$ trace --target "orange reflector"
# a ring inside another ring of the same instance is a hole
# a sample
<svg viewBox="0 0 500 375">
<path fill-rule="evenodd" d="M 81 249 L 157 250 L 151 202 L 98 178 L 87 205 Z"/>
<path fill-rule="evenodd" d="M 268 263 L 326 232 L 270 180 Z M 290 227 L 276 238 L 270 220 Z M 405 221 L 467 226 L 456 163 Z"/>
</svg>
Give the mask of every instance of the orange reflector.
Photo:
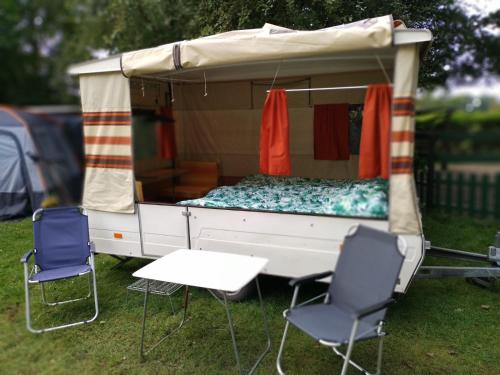
<svg viewBox="0 0 500 375">
<path fill-rule="evenodd" d="M 123 238 L 123 234 L 121 233 L 115 232 L 114 234 L 114 238 L 118 239 L 122 239 Z"/>
</svg>

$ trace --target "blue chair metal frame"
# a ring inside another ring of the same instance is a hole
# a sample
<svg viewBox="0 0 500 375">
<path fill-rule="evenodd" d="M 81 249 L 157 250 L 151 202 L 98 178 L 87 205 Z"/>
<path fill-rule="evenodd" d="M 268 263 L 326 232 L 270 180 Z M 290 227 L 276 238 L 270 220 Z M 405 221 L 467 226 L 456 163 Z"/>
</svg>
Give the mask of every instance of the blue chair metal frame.
<svg viewBox="0 0 500 375">
<path fill-rule="evenodd" d="M 99 312 L 94 259 L 94 246 L 89 238 L 88 219 L 85 209 L 78 207 L 60 207 L 62 208 L 40 209 L 36 210 L 33 215 L 34 243 L 34 249 L 29 251 L 21 258 L 24 268 L 24 277 L 26 308 L 26 324 L 29 331 L 35 333 L 42 333 L 80 325 L 93 322 L 97 317 Z M 94 294 L 95 313 L 91 319 L 45 328 L 33 328 L 31 318 L 30 293 L 29 287 L 32 284 L 40 284 L 42 303 L 48 306 L 54 306 L 86 299 Z M 89 285 L 88 296 L 61 301 L 47 301 L 44 284 L 50 282 L 72 278 L 88 275 Z M 29 260 L 34 255 L 34 264 L 30 273 L 29 266 Z"/>
<path fill-rule="evenodd" d="M 276 365 L 279 374 L 284 375 L 282 359 L 286 339 L 290 323 L 313 338 L 319 343 L 333 349 L 334 353 L 344 359 L 341 375 L 346 375 L 348 366 L 351 365 L 367 375 L 371 373 L 350 359 L 355 341 L 379 338 L 379 344 L 376 375 L 381 373 L 384 331 L 383 327 L 385 314 L 388 306 L 395 301 L 392 296 L 406 253 L 406 244 L 403 238 L 364 226 L 354 226 L 348 233 L 338 260 L 336 270 L 311 275 L 291 280 L 290 284 L 294 289 L 291 305 L 283 314 L 286 322 L 278 354 Z M 300 286 L 332 276 L 327 292 L 299 304 L 297 302 Z M 347 344 L 346 354 L 342 353 L 338 348 Z M 314 300 L 321 303 L 311 304 Z"/>
</svg>

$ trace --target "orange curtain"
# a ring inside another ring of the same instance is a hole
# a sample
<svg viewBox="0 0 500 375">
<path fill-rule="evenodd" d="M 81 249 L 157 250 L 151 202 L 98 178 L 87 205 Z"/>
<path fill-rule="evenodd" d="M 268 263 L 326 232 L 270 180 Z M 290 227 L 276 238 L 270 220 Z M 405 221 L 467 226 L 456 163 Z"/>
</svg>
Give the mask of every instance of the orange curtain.
<svg viewBox="0 0 500 375">
<path fill-rule="evenodd" d="M 271 90 L 268 95 L 265 102 L 262 114 L 260 137 L 260 164 L 259 173 L 273 175 L 283 175 L 287 176 L 291 175 L 291 168 L 289 142 L 289 124 L 287 100 L 287 95 L 285 90 Z"/>
<path fill-rule="evenodd" d="M 172 110 L 170 107 L 162 107 L 160 110 L 160 116 L 162 116 L 162 119 L 156 128 L 157 147 L 158 153 L 160 158 L 168 159 L 172 159 L 176 157 L 175 129 L 175 124 L 173 119 Z"/>
<path fill-rule="evenodd" d="M 378 84 L 376 85 L 369 85 L 366 93 L 364 105 L 361 135 L 359 161 L 359 178 L 365 179 L 378 177 L 389 178 L 390 135 L 392 90 L 390 86 L 385 84 Z"/>
<path fill-rule="evenodd" d="M 314 106 L 314 160 L 349 160 L 350 153 L 349 144 L 349 104 L 325 104 Z"/>
</svg>

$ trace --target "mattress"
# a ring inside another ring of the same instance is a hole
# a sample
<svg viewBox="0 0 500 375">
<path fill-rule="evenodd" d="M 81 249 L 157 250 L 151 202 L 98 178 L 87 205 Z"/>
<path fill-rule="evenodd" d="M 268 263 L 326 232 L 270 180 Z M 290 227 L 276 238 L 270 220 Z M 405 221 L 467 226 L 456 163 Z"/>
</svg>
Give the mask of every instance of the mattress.
<svg viewBox="0 0 500 375">
<path fill-rule="evenodd" d="M 338 180 L 260 175 L 248 176 L 235 186 L 221 186 L 211 191 L 203 198 L 182 201 L 177 203 L 181 205 L 214 208 L 234 208 L 277 212 L 318 214 L 353 217 L 384 218 L 388 217 L 388 181 L 380 178 L 365 180 Z"/>
</svg>

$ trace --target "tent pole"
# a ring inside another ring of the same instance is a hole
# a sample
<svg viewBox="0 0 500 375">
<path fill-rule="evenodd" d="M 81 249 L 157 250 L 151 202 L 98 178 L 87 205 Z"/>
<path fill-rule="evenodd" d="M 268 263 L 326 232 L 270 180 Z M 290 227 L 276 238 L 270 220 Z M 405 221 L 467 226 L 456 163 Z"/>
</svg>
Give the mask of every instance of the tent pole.
<svg viewBox="0 0 500 375">
<path fill-rule="evenodd" d="M 320 91 L 332 91 L 337 90 L 358 89 L 364 89 L 368 88 L 368 85 L 359 85 L 357 86 L 349 86 L 333 87 L 313 88 L 292 89 L 285 89 L 286 92 L 301 92 Z M 270 89 L 265 92 L 270 93 Z"/>
</svg>

